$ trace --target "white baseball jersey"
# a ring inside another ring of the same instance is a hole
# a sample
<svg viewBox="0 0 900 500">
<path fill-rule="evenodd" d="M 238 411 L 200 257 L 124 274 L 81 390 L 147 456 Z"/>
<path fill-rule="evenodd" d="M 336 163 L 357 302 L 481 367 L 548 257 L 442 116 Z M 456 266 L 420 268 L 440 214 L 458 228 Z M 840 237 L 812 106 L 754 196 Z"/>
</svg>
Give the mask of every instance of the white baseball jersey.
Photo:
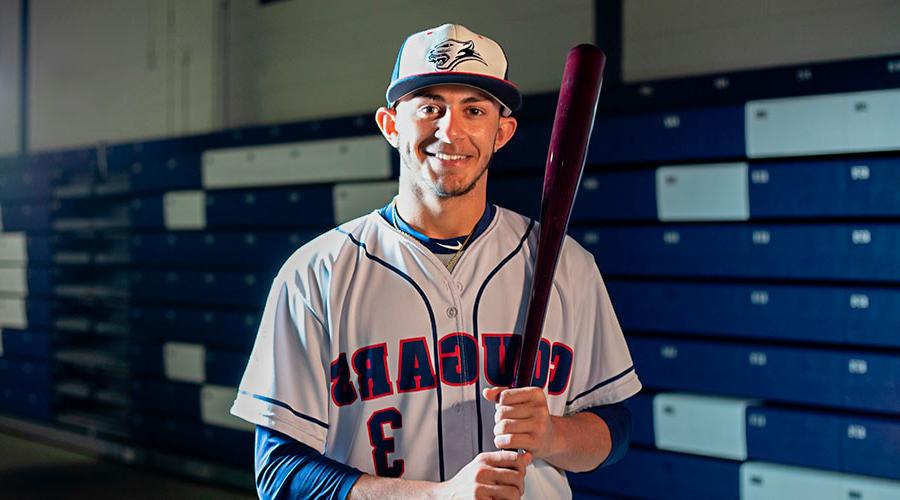
<svg viewBox="0 0 900 500">
<path fill-rule="evenodd" d="M 493 451 L 494 404 L 483 400 L 481 388 L 510 385 L 520 342 L 514 334 L 522 331 L 537 239 L 537 224 L 511 211 L 499 208 L 485 231 L 460 256 L 452 275 L 438 258 L 417 241 L 403 234 L 375 212 L 347 223 L 304 245 L 287 260 L 272 285 L 256 342 L 231 413 L 250 422 L 280 431 L 336 460 L 371 474 L 434 481 L 448 480 L 482 451 Z M 551 415 L 571 414 L 592 406 L 618 403 L 641 390 L 627 346 L 592 255 L 570 238 L 566 238 L 555 276 L 533 381 L 546 390 Z M 538 459 L 526 471 L 526 499 L 571 498 L 564 472 Z"/>
</svg>

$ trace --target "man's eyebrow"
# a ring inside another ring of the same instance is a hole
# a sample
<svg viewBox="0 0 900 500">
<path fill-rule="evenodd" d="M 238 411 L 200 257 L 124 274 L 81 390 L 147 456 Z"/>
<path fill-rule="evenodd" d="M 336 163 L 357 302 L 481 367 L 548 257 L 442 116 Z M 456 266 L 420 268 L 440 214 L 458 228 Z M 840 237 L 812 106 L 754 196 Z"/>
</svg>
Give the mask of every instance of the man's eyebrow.
<svg viewBox="0 0 900 500">
<path fill-rule="evenodd" d="M 411 98 L 418 98 L 420 97 L 440 102 L 446 102 L 442 95 L 432 93 L 427 90 L 420 90 L 412 94 Z M 488 95 L 481 92 L 477 92 L 477 95 L 467 97 L 462 100 L 463 103 L 479 102 L 484 101 L 490 101 L 492 100 Z"/>
<path fill-rule="evenodd" d="M 412 94 L 411 98 L 418 98 L 420 97 L 432 100 L 444 102 L 445 101 L 443 97 L 437 94 L 433 94 L 426 90 L 421 90 Z"/>
</svg>

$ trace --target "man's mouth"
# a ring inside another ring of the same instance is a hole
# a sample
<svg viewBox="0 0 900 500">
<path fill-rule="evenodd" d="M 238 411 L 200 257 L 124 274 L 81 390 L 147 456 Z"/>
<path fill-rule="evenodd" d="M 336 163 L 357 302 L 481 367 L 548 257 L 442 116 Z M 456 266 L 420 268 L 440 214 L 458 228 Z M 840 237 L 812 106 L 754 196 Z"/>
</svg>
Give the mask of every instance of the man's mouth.
<svg viewBox="0 0 900 500">
<path fill-rule="evenodd" d="M 439 152 L 427 152 L 426 150 L 426 155 L 434 157 L 442 161 L 458 161 L 467 159 L 470 155 L 452 154 L 445 153 Z"/>
<path fill-rule="evenodd" d="M 462 160 L 468 157 L 464 155 L 456 155 L 440 153 L 435 153 L 434 156 L 439 159 L 444 160 L 451 160 L 449 161 L 458 160 Z"/>
</svg>

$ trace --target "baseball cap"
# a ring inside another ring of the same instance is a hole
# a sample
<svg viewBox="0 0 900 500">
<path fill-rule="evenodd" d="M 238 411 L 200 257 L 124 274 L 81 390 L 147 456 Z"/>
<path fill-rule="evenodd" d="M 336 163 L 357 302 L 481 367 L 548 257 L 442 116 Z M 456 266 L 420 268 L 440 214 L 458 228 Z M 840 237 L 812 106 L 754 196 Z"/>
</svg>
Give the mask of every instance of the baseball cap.
<svg viewBox="0 0 900 500">
<path fill-rule="evenodd" d="M 458 24 L 445 24 L 410 35 L 401 46 L 386 95 L 388 106 L 393 107 L 400 98 L 421 88 L 443 84 L 461 84 L 477 88 L 491 95 L 502 105 L 503 115 L 507 116 L 521 107 L 522 97 L 517 87 L 507 79 L 507 59 L 499 44 Z"/>
</svg>

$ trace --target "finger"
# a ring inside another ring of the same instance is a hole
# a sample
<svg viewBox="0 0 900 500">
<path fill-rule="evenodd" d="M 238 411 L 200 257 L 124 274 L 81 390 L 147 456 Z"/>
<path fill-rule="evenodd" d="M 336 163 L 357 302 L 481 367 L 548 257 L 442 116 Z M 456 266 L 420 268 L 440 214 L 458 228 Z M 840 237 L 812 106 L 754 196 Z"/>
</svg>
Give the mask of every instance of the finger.
<svg viewBox="0 0 900 500">
<path fill-rule="evenodd" d="M 540 415 L 541 407 L 536 405 L 516 405 L 512 406 L 506 405 L 500 405 L 496 406 L 494 418 L 495 419 L 495 423 L 505 419 L 526 419 L 536 417 Z"/>
<path fill-rule="evenodd" d="M 534 434 L 540 431 L 541 426 L 540 423 L 537 419 L 503 419 L 496 423 L 493 429 L 493 433 L 496 435 L 509 434 Z"/>
<path fill-rule="evenodd" d="M 507 389 L 501 392 L 498 399 L 499 404 L 504 405 L 516 405 L 531 402 L 543 402 L 545 399 L 542 388 L 533 387 L 526 387 L 524 388 L 519 388 Z"/>
<path fill-rule="evenodd" d="M 478 499 L 514 500 L 519 500 L 524 493 L 524 491 L 509 485 L 498 485 L 494 484 L 484 485 L 478 484 L 475 489 L 475 497 Z"/>
<path fill-rule="evenodd" d="M 494 444 L 497 448 L 507 450 L 518 449 L 530 451 L 536 449 L 537 443 L 536 437 L 532 434 L 502 434 L 494 436 Z"/>
<path fill-rule="evenodd" d="M 502 387 L 489 387 L 491 388 L 486 388 L 482 390 L 482 394 L 485 399 L 492 402 L 497 403 L 500 395 L 506 388 Z"/>
<path fill-rule="evenodd" d="M 498 450 L 500 451 L 483 453 L 481 457 L 484 464 L 494 467 L 503 468 L 515 468 L 520 457 L 516 451 L 510 450 Z"/>
<path fill-rule="evenodd" d="M 518 466 L 515 468 L 494 468 L 484 471 L 484 474 L 475 480 L 479 484 L 488 484 L 513 487 L 520 492 L 520 494 L 524 493 L 524 468 Z"/>
</svg>

